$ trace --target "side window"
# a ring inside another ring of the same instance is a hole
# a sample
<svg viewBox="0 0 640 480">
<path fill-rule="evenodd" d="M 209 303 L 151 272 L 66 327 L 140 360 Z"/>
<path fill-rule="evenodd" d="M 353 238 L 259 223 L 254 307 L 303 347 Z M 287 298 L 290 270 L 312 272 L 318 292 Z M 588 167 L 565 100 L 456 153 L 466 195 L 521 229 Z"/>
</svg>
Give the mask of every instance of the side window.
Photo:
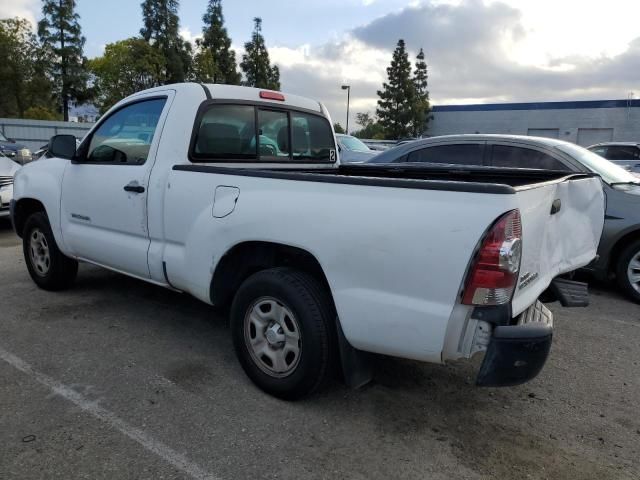
<svg viewBox="0 0 640 480">
<path fill-rule="evenodd" d="M 86 157 L 86 163 L 92 163 L 129 164 L 140 165 L 146 162 L 158 122 L 167 99 L 154 99 L 139 102 L 126 106 L 109 116 L 92 135 Z"/>
<path fill-rule="evenodd" d="M 571 170 L 560 161 L 551 156 L 539 151 L 533 149 L 503 145 L 494 145 L 492 151 L 492 166 L 499 167 L 523 168 L 566 171 Z"/>
<path fill-rule="evenodd" d="M 636 160 L 640 159 L 640 150 L 634 146 L 609 146 L 605 158 L 612 160 Z"/>
<path fill-rule="evenodd" d="M 452 145 L 443 145 L 428 147 L 408 153 L 407 162 L 441 163 L 442 164 L 469 165 L 483 165 L 482 155 L 483 153 L 483 144 L 456 144 Z"/>
<path fill-rule="evenodd" d="M 227 158 L 232 159 L 237 158 L 246 159 L 256 158 L 255 123 L 255 114 L 253 106 L 235 105 L 213 105 L 206 112 L 201 119 L 195 140 L 194 150 L 192 154 L 195 158 Z"/>
<path fill-rule="evenodd" d="M 597 147 L 594 147 L 590 149 L 588 149 L 592 152 L 605 158 L 607 158 L 607 147 L 601 146 Z"/>
</svg>

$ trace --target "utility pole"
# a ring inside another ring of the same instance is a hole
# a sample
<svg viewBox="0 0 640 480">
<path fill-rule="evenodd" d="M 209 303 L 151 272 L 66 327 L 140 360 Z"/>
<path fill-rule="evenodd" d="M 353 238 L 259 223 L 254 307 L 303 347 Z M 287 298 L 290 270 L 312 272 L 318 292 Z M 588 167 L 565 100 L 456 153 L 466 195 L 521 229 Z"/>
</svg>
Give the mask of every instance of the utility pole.
<svg viewBox="0 0 640 480">
<path fill-rule="evenodd" d="M 347 110 L 346 127 L 345 132 L 348 136 L 349 132 L 349 114 L 350 94 L 350 85 L 342 85 L 341 88 L 343 90 L 347 90 Z"/>
</svg>

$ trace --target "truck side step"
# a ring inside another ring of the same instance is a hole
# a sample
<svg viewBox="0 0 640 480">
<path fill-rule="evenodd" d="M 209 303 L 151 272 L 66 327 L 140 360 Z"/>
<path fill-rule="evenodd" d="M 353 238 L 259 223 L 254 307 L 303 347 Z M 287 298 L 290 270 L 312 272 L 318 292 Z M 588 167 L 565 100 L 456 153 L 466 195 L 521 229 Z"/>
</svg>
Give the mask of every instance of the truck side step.
<svg viewBox="0 0 640 480">
<path fill-rule="evenodd" d="M 554 293 L 556 297 L 564 307 L 585 307 L 589 305 L 588 285 L 583 282 L 579 282 L 562 278 L 555 278 L 550 285 L 550 290 Z"/>
</svg>

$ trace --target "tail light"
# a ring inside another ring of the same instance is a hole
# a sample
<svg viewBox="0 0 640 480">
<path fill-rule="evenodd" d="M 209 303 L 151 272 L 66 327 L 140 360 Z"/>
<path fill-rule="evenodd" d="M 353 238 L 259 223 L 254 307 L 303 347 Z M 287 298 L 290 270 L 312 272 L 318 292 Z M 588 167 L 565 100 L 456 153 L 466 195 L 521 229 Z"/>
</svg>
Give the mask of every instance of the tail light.
<svg viewBox="0 0 640 480">
<path fill-rule="evenodd" d="M 491 228 L 483 240 L 479 251 L 473 262 L 467 277 L 463 294 L 462 303 L 469 305 L 497 305 L 509 302 L 517 283 L 522 251 L 522 238 L 521 220 L 519 210 L 515 209 L 501 216 Z"/>
</svg>

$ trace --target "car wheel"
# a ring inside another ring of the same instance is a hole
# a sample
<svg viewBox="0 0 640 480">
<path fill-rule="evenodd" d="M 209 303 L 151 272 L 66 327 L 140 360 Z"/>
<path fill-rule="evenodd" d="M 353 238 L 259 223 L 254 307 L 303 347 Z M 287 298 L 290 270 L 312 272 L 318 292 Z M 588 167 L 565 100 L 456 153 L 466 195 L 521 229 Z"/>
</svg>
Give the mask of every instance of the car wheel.
<svg viewBox="0 0 640 480">
<path fill-rule="evenodd" d="M 267 393 L 283 399 L 292 400 L 308 395 L 318 389 L 327 378 L 334 356 L 332 335 L 335 316 L 333 305 L 327 293 L 316 279 L 308 274 L 287 268 L 276 268 L 256 273 L 247 279 L 238 290 L 231 308 L 231 327 L 235 351 L 245 372 L 256 385 Z"/>
<path fill-rule="evenodd" d="M 618 283 L 625 294 L 633 300 L 640 303 L 640 239 L 627 246 L 620 254 L 616 267 L 616 278 Z"/>
<path fill-rule="evenodd" d="M 49 223 L 47 215 L 43 212 L 38 212 L 31 215 L 25 223 L 23 234 L 23 252 L 29 273 L 34 282 L 41 288 L 53 291 L 65 289 L 72 285 L 77 275 L 78 264 L 75 260 L 65 256 L 58 248 Z"/>
</svg>

